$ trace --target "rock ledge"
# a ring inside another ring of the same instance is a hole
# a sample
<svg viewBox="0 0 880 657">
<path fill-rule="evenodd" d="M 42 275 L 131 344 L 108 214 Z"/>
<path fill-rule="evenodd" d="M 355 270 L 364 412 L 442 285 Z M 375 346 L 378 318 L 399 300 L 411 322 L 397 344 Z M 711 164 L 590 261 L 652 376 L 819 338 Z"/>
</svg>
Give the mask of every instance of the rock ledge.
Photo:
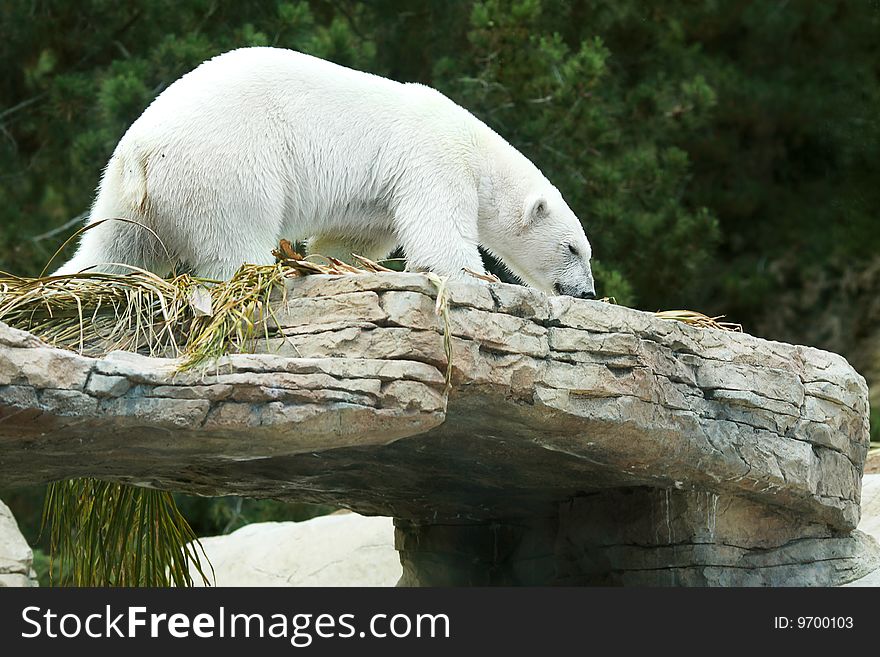
<svg viewBox="0 0 880 657">
<path fill-rule="evenodd" d="M 395 516 L 405 584 L 565 583 L 678 584 L 832 584 L 861 577 L 880 563 L 874 540 L 853 532 L 858 522 L 861 478 L 868 445 L 867 390 L 864 380 L 839 356 L 816 349 L 762 340 L 748 335 L 695 328 L 622 307 L 543 294 L 517 286 L 471 282 L 449 284 L 454 386 L 445 398 L 443 324 L 434 311 L 436 288 L 421 274 L 380 274 L 343 277 L 315 276 L 292 281 L 273 337 L 258 354 L 228 356 L 205 371 L 178 373 L 176 361 L 117 352 L 96 360 L 48 347 L 30 335 L 0 324 L 0 475 L 9 486 L 85 475 L 207 495 L 232 494 L 337 504 L 365 514 Z"/>
</svg>

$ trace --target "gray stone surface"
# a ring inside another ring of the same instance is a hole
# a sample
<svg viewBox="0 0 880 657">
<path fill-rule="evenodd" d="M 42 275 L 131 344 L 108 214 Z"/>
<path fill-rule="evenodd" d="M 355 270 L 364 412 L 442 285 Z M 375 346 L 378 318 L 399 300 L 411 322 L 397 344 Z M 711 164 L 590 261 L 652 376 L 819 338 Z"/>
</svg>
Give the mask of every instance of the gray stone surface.
<svg viewBox="0 0 880 657">
<path fill-rule="evenodd" d="M 503 520 L 562 523 L 566 507 L 626 493 L 693 507 L 702 496 L 713 496 L 737 510 L 740 554 L 729 551 L 702 560 L 735 574 L 754 552 L 809 538 L 829 547 L 840 537 L 871 564 L 870 542 L 850 533 L 859 522 L 860 483 L 868 443 L 867 390 L 864 380 L 840 356 L 812 348 L 767 341 L 747 335 L 695 328 L 610 304 L 547 296 L 518 286 L 463 281 L 449 284 L 454 384 L 447 400 L 444 395 L 445 355 L 441 320 L 434 312 L 436 289 L 421 273 L 315 277 L 293 280 L 263 354 L 230 356 L 201 372 L 176 373 L 176 362 L 117 352 L 96 360 L 48 348 L 29 335 L 0 326 L 0 475 L 14 484 L 85 475 L 204 494 L 236 494 L 337 504 L 365 514 L 395 516 L 402 527 L 449 526 L 491 527 Z M 588 581 L 594 576 L 586 560 L 556 553 L 556 581 Z M 701 563 L 698 548 L 646 546 L 665 563 Z M 868 565 L 848 566 L 804 581 L 829 583 L 857 577 Z M 778 512 L 790 518 L 791 524 L 754 532 L 755 520 Z M 681 570 L 681 583 L 730 583 L 725 574 L 692 576 Z M 706 543 L 693 519 L 680 529 L 693 545 Z M 753 568 L 771 568 L 798 563 L 797 550 L 786 549 L 786 557 Z M 778 584 L 782 575 L 753 581 Z M 631 568 L 648 558 L 630 555 Z"/>
<path fill-rule="evenodd" d="M 19 529 L 17 523 L 10 510 L 4 503 L 0 500 L 0 587 L 30 587 L 37 586 L 36 574 L 33 570 L 33 556 L 32 551 Z"/>
<path fill-rule="evenodd" d="M 628 488 L 581 496 L 561 504 L 554 515 L 473 523 L 437 523 L 396 520 L 396 542 L 403 566 L 402 586 L 539 585 L 678 586 L 825 586 L 871 576 L 880 568 L 880 549 L 874 539 L 862 532 L 838 533 L 823 525 L 805 523 L 791 513 L 739 497 L 666 489 Z"/>
<path fill-rule="evenodd" d="M 301 522 L 271 522 L 250 524 L 228 535 L 202 538 L 200 542 L 213 567 L 216 586 L 268 586 L 273 587 L 324 586 L 342 587 L 361 586 L 395 586 L 400 578 L 402 569 L 394 544 L 394 530 L 391 517 L 367 517 L 352 513 L 338 513 Z M 192 571 L 194 582 L 200 586 L 202 581 L 197 572 Z"/>
</svg>

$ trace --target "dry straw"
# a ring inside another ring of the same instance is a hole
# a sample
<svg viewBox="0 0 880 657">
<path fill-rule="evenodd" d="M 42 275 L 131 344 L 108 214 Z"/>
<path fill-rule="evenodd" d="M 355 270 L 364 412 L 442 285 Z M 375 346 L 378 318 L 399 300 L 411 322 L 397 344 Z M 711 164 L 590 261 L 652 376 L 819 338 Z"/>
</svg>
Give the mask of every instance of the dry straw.
<svg viewBox="0 0 880 657">
<path fill-rule="evenodd" d="M 655 316 L 662 319 L 679 321 L 700 328 L 706 328 L 729 331 L 742 332 L 743 329 L 741 324 L 720 321 L 724 316 L 717 316 L 711 317 L 695 311 L 685 310 L 669 310 L 655 312 Z"/>
<path fill-rule="evenodd" d="M 277 294 L 284 303 L 285 279 L 313 274 L 356 274 L 393 271 L 358 255 L 359 268 L 324 256 L 303 257 L 294 251 L 288 242 L 283 241 L 276 255 L 279 261 L 272 265 L 243 265 L 229 281 L 221 282 L 197 278 L 184 274 L 165 279 L 147 271 L 133 267 L 124 275 L 89 272 L 59 276 L 24 278 L 0 272 L 0 321 L 35 334 L 49 344 L 89 355 L 101 355 L 114 350 L 134 351 L 156 356 L 182 357 L 182 368 L 192 367 L 228 353 L 252 351 L 258 338 L 270 336 L 275 305 L 269 302 Z"/>
</svg>

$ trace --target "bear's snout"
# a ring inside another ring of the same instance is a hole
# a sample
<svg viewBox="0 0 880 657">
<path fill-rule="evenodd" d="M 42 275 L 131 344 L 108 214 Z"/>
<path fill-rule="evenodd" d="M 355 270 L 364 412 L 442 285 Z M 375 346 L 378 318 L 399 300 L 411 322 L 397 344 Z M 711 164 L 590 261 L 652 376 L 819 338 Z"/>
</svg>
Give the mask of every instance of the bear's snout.
<svg viewBox="0 0 880 657">
<path fill-rule="evenodd" d="M 554 285 L 554 289 L 557 294 L 560 295 L 570 296 L 575 298 L 591 300 L 596 298 L 595 290 L 591 287 L 581 286 L 568 286 L 557 282 Z"/>
</svg>

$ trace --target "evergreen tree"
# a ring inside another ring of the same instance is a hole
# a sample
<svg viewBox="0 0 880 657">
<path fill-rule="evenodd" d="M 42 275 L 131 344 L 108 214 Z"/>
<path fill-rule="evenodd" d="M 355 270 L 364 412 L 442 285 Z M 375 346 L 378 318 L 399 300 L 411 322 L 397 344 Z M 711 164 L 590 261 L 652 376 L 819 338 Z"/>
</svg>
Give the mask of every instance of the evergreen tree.
<svg viewBox="0 0 880 657">
<path fill-rule="evenodd" d="M 193 0 L 128 3 L 10 0 L 0 10 L 0 202 L 0 270 L 35 275 L 75 225 L 38 240 L 88 210 L 102 168 L 124 130 L 162 89 L 206 58 L 238 46 L 269 45 L 293 48 L 390 77 L 433 85 L 491 125 L 542 168 L 583 221 L 594 246 L 599 292 L 647 309 L 682 306 L 725 312 L 748 324 L 773 300 L 780 285 L 803 280 L 815 272 L 857 268 L 877 251 L 880 234 L 876 229 L 880 88 L 880 8 L 868 0 L 796 0 L 788 3 L 738 2 L 640 2 L 636 0 L 437 0 L 425 2 L 324 0 L 245 3 Z"/>
</svg>

